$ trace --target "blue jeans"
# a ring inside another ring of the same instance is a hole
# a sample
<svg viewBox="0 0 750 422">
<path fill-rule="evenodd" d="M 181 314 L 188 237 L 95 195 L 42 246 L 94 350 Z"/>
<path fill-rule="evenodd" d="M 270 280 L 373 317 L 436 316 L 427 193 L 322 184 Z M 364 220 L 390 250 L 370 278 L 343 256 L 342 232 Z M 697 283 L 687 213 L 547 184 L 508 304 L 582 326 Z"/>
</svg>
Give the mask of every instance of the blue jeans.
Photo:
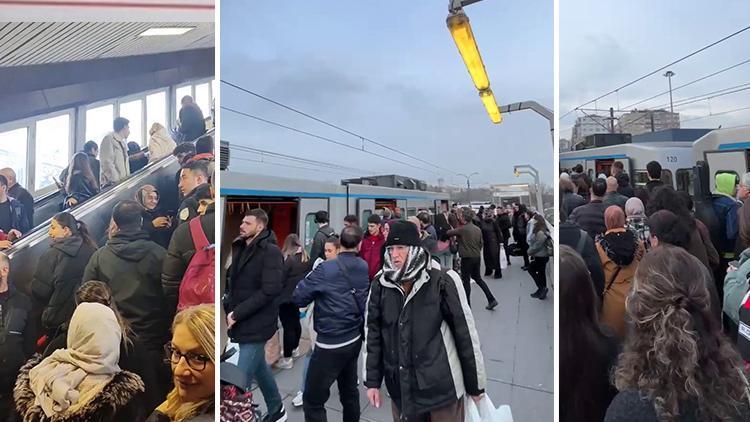
<svg viewBox="0 0 750 422">
<path fill-rule="evenodd" d="M 304 391 L 305 382 L 310 362 L 312 354 L 312 349 L 306 356 L 304 362 L 302 377 L 301 383 L 299 391 L 305 392 Z"/>
<path fill-rule="evenodd" d="M 265 360 L 265 343 L 245 343 L 239 345 L 239 350 L 238 367 L 245 371 L 249 376 L 248 382 L 256 381 L 265 399 L 267 409 L 269 414 L 273 414 L 281 410 L 282 402 L 274 376 L 269 366 Z"/>
</svg>

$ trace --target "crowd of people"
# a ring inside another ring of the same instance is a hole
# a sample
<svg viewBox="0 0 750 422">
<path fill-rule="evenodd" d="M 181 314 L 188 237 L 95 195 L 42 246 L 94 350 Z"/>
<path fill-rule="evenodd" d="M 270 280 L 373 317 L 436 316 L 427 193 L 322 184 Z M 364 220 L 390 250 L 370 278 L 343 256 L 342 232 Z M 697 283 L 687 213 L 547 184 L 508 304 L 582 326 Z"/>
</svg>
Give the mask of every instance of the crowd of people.
<svg viewBox="0 0 750 422">
<path fill-rule="evenodd" d="M 614 162 L 609 176 L 602 174 L 592 181 L 580 165 L 560 175 L 560 413 L 560 421 L 750 421 L 749 350 L 742 350 L 749 338 L 748 274 L 750 270 L 750 193 L 750 172 L 739 178 L 734 174 L 720 171 L 715 175 L 716 192 L 709 198 L 695 198 L 662 182 L 662 166 L 656 160 L 647 164 L 648 183 L 633 187 L 622 163 Z"/>
<path fill-rule="evenodd" d="M 113 131 L 107 134 L 100 143 L 89 141 L 84 144 L 82 151 L 74 154 L 69 163 L 61 172 L 58 183 L 62 197 L 60 211 L 72 209 L 84 203 L 105 189 L 123 181 L 149 164 L 170 155 L 176 156 L 181 166 L 188 166 L 195 162 L 205 161 L 208 167 L 205 173 L 209 175 L 214 173 L 214 138 L 206 134 L 206 124 L 202 112 L 189 95 L 182 99 L 179 125 L 175 133 L 176 142 L 165 127 L 158 123 L 152 123 L 146 149 L 142 150 L 138 143 L 126 141 L 130 135 L 129 120 L 121 116 L 113 120 Z M 15 171 L 11 168 L 2 168 L 0 172 L 0 250 L 11 248 L 13 243 L 35 227 L 34 214 L 34 197 L 18 183 Z M 180 183 L 181 194 L 188 197 L 205 196 L 205 192 L 190 192 L 195 186 L 188 182 L 184 188 Z M 160 237 L 160 245 L 168 247 L 170 232 Z M 157 229 L 172 228 L 172 222 L 167 223 L 162 220 Z M 196 215 L 191 211 L 180 220 L 187 221 Z M 192 203 L 191 209 L 196 207 L 194 198 L 187 201 Z M 208 176 L 204 176 L 200 186 L 204 186 Z M 177 182 L 181 183 L 181 173 L 177 173 Z M 143 197 L 139 196 L 137 200 L 143 204 Z"/>
<path fill-rule="evenodd" d="M 86 225 L 66 209 L 54 215 L 48 224 L 49 247 L 39 259 L 31 280 L 15 278 L 11 260 L 0 252 L 0 420 L 37 421 L 192 421 L 213 420 L 214 404 L 215 337 L 214 274 L 214 190 L 212 185 L 213 139 L 206 135 L 197 142 L 176 145 L 170 153 L 182 155 L 177 184 L 181 193 L 177 212 L 161 207 L 162 198 L 156 186 L 146 184 L 138 189 L 134 199 L 119 200 L 112 209 L 110 223 L 103 240 L 93 238 Z M 90 163 L 96 161 L 96 144 L 75 156 L 69 168 L 67 186 L 85 184 L 99 185 Z M 3 203 L 10 203 L 15 211 L 21 202 L 8 198 L 8 178 L 0 174 L 0 178 L 0 220 L 4 225 Z M 113 174 L 102 156 L 102 174 Z M 22 236 L 24 228 L 14 226 L 8 231 Z M 13 212 L 16 220 L 26 220 L 21 211 Z M 118 119 L 111 139 L 118 141 Z M 128 132 L 126 122 L 120 133 Z"/>
<path fill-rule="evenodd" d="M 294 232 L 281 241 L 271 229 L 268 215 L 262 208 L 247 210 L 232 246 L 223 301 L 229 338 L 240 347 L 237 365 L 260 388 L 267 412 L 263 421 L 276 422 L 288 418 L 272 371 L 266 360 L 266 346 L 278 333 L 279 320 L 282 327 L 283 351 L 274 366 L 291 370 L 295 359 L 305 355 L 300 388 L 292 402 L 303 409 L 307 421 L 326 421 L 326 405 L 333 383 L 337 381 L 344 421 L 360 421 L 359 384 L 364 384 L 369 402 L 377 408 L 382 404 L 379 390 L 384 381 L 391 401 L 394 420 L 464 420 L 463 396 L 481 399 L 486 384 L 483 360 L 470 303 L 472 279 L 480 286 L 488 302 L 486 309 L 493 310 L 498 304 L 481 273 L 481 263 L 484 258 L 485 276 L 502 279 L 501 249 L 516 250 L 518 256 L 525 256 L 526 267 L 538 286 L 533 296 L 543 300 L 547 293 L 545 268 L 552 250 L 549 229 L 542 217 L 517 204 L 512 210 L 492 205 L 478 214 L 469 208 L 445 207 L 436 215 L 420 209 L 416 216 L 405 218 L 399 207 L 381 209 L 361 224 L 356 215 L 346 215 L 340 234 L 332 228 L 327 210 L 314 213 L 317 229 L 307 250 Z M 309 333 L 312 351 L 306 354 L 299 348 L 304 325 Z M 358 378 L 358 360 L 361 354 L 364 367 L 363 379 Z M 509 244 L 511 230 L 516 243 Z M 510 256 L 502 257 L 510 265 Z"/>
</svg>

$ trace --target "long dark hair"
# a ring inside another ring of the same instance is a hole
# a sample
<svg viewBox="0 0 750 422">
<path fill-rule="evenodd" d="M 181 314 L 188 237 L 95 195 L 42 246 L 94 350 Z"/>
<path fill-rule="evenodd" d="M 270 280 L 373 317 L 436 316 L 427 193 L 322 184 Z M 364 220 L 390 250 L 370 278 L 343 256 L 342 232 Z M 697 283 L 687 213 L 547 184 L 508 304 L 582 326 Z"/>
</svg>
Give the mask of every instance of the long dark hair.
<svg viewBox="0 0 750 422">
<path fill-rule="evenodd" d="M 112 309 L 121 328 L 122 338 L 127 348 L 132 347 L 134 335 L 128 321 L 123 318 L 119 310 L 108 286 L 103 282 L 94 280 L 90 280 L 82 284 L 77 290 L 75 294 L 75 298 L 76 306 L 82 303 L 98 303 L 106 306 Z"/>
<path fill-rule="evenodd" d="M 61 212 L 54 215 L 53 218 L 61 227 L 68 228 L 71 232 L 72 236 L 77 236 L 82 238 L 83 242 L 95 249 L 97 249 L 97 244 L 90 235 L 86 224 L 81 221 L 79 221 L 71 214 L 67 212 Z"/>
<path fill-rule="evenodd" d="M 71 182 L 74 174 L 80 173 L 91 190 L 95 191 L 99 191 L 99 184 L 95 177 L 91 168 L 87 153 L 79 152 L 72 157 L 68 170 L 67 182 L 65 188 L 68 193 L 70 193 Z"/>
<path fill-rule="evenodd" d="M 569 246 L 560 245 L 560 302 L 559 321 L 560 333 L 565 333 L 560 337 L 559 348 L 560 376 L 560 420 L 565 422 L 602 420 L 607 407 L 615 393 L 612 386 L 607 385 L 609 371 L 615 360 L 616 350 L 616 341 L 613 335 L 602 328 L 599 322 L 599 299 L 594 290 L 594 286 L 589 272 L 581 256 Z"/>
<path fill-rule="evenodd" d="M 633 328 L 628 337 L 613 378 L 617 390 L 635 389 L 652 401 L 659 421 L 677 421 L 686 411 L 685 406 L 696 411 L 696 420 L 707 421 L 738 420 L 740 409 L 748 409 L 749 392 L 747 374 L 740 356 L 722 332 L 720 319 L 712 310 L 712 302 L 708 287 L 714 280 L 699 260 L 681 248 L 668 245 L 661 245 L 647 253 L 636 270 L 631 294 L 626 302 L 626 310 L 633 322 Z"/>
<path fill-rule="evenodd" d="M 670 211 L 677 216 L 688 229 L 691 233 L 696 227 L 695 219 L 692 215 L 685 200 L 669 185 L 665 185 L 655 188 L 650 196 L 646 209 L 646 215 L 649 216 L 658 211 L 662 210 L 666 210 Z"/>
</svg>

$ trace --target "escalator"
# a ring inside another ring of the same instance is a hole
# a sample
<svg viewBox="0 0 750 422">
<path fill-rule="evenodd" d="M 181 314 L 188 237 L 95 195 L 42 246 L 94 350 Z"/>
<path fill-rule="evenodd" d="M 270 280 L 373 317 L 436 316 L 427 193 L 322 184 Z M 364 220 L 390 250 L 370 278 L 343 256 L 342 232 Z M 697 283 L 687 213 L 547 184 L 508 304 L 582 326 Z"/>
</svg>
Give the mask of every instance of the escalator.
<svg viewBox="0 0 750 422">
<path fill-rule="evenodd" d="M 145 184 L 155 185 L 160 194 L 160 207 L 166 210 L 177 210 L 180 201 L 176 175 L 180 168 L 176 158 L 170 155 L 145 167 L 122 182 L 102 192 L 80 205 L 69 211 L 78 220 L 84 222 L 95 241 L 99 241 L 104 238 L 110 222 L 112 210 L 116 203 L 123 200 L 134 200 L 137 190 Z M 5 252 L 11 260 L 11 280 L 23 293 L 30 294 L 31 280 L 37 265 L 45 265 L 37 261 L 49 247 L 48 228 L 50 219 L 57 211 L 57 207 L 61 201 L 59 192 L 43 198 L 44 203 L 39 209 L 35 209 L 35 221 L 43 221 Z M 205 134 L 213 136 L 213 128 Z"/>
</svg>

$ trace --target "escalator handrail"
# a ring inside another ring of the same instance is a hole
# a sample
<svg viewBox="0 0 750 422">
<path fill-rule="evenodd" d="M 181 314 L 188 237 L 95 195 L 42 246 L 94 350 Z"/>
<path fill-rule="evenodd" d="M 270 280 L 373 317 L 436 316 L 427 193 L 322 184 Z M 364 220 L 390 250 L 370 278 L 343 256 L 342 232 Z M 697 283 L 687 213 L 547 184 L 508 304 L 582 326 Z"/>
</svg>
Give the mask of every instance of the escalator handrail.
<svg viewBox="0 0 750 422">
<path fill-rule="evenodd" d="M 124 191 L 136 186 L 149 176 L 158 170 L 168 167 L 176 161 L 176 157 L 169 155 L 149 164 L 139 171 L 127 179 L 110 188 L 103 191 L 76 207 L 68 211 L 78 220 L 91 213 L 96 211 L 100 203 L 117 196 Z M 48 240 L 47 232 L 43 229 L 49 225 L 51 218 L 36 226 L 19 240 L 9 249 L 2 252 L 6 253 L 11 260 L 15 254 L 34 246 L 43 241 Z M 201 135 L 201 137 L 214 134 L 214 128 Z"/>
</svg>

